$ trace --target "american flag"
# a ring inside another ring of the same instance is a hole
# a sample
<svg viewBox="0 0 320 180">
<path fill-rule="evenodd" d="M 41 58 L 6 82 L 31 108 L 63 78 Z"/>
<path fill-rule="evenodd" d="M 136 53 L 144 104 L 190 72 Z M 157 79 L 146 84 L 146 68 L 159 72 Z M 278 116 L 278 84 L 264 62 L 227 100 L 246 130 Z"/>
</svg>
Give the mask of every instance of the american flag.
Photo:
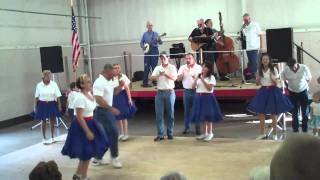
<svg viewBox="0 0 320 180">
<path fill-rule="evenodd" d="M 72 27 L 72 49 L 73 47 L 72 61 L 73 71 L 75 71 L 78 66 L 80 54 L 80 45 L 78 37 L 76 21 L 74 14 L 73 6 L 72 8 L 71 6 L 72 13 L 72 17 L 71 21 Z"/>
</svg>

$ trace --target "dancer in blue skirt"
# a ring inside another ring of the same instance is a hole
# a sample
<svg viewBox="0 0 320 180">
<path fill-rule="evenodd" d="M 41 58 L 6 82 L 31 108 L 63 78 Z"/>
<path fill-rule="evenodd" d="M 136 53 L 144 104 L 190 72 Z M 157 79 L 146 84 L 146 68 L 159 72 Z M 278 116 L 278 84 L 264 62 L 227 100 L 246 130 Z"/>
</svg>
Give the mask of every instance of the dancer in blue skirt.
<svg viewBox="0 0 320 180">
<path fill-rule="evenodd" d="M 71 158 L 78 158 L 79 162 L 77 170 L 73 177 L 73 180 L 88 179 L 87 172 L 90 160 L 92 157 L 101 156 L 107 151 L 108 145 L 107 137 L 105 133 L 101 124 L 93 118 L 93 112 L 96 107 L 96 104 L 93 96 L 91 93 L 92 87 L 92 83 L 89 77 L 84 74 L 77 78 L 76 85 L 81 91 L 77 96 L 73 103 L 76 114 L 76 119 L 72 121 L 70 129 L 69 129 L 66 141 L 62 150 L 62 154 L 70 157 Z"/>
<path fill-rule="evenodd" d="M 121 67 L 118 63 L 113 65 L 114 71 L 114 80 L 116 84 L 117 82 L 116 86 L 118 86 L 120 81 L 124 81 L 124 86 L 121 91 L 118 95 L 114 95 L 113 100 L 113 106 L 119 110 L 120 114 L 116 116 L 116 120 L 118 120 L 119 135 L 118 139 L 124 141 L 128 140 L 129 136 L 128 135 L 128 123 L 127 118 L 132 118 L 135 114 L 137 110 L 137 109 L 132 100 L 131 95 L 130 89 L 129 84 L 130 86 L 130 81 L 126 75 L 121 73 Z"/>
<path fill-rule="evenodd" d="M 55 142 L 54 137 L 54 125 L 56 118 L 61 116 L 61 112 L 62 110 L 60 101 L 61 93 L 59 89 L 59 88 L 55 82 L 51 80 L 52 76 L 51 71 L 47 70 L 43 70 L 43 76 L 42 81 L 38 83 L 36 87 L 35 98 L 34 113 L 35 111 L 35 119 L 41 120 L 43 122 L 41 123 L 43 138 L 43 144 L 50 144 Z M 50 118 L 51 135 L 51 139 L 48 140 L 46 137 L 46 120 Z"/>
<path fill-rule="evenodd" d="M 260 126 L 260 134 L 256 139 L 266 139 L 267 137 L 265 133 L 265 115 L 271 115 L 272 121 L 273 134 L 272 139 L 277 141 L 277 115 L 290 111 L 293 107 L 290 101 L 283 93 L 281 89 L 276 86 L 279 82 L 279 74 L 277 69 L 272 64 L 271 59 L 267 53 L 263 53 L 261 56 L 259 69 L 256 76 L 256 84 L 262 86 L 257 92 L 255 97 L 251 101 L 247 109 L 252 112 L 259 114 Z"/>
<path fill-rule="evenodd" d="M 191 118 L 202 123 L 203 127 L 203 134 L 197 137 L 198 140 L 202 140 L 209 141 L 214 137 L 213 130 L 213 122 L 217 122 L 223 120 L 219 105 L 213 93 L 216 82 L 215 78 L 213 74 L 212 66 L 210 62 L 205 62 L 202 68 L 202 73 L 196 76 L 195 80 L 193 84 L 193 88 L 196 88 L 196 96 L 192 107 Z"/>
</svg>

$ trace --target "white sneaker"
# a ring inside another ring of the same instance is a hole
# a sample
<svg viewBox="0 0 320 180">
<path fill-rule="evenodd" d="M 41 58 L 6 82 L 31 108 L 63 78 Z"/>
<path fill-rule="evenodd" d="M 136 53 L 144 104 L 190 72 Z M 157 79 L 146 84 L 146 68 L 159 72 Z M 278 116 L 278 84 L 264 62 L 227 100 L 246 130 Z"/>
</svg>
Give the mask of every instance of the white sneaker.
<svg viewBox="0 0 320 180">
<path fill-rule="evenodd" d="M 123 135 L 125 136 L 122 136 L 121 140 L 123 141 L 127 141 L 129 137 L 128 135 Z"/>
<path fill-rule="evenodd" d="M 111 159 L 111 163 L 113 167 L 118 169 L 121 168 L 122 168 L 122 164 L 120 162 L 118 156 L 117 158 L 113 158 Z"/>
<path fill-rule="evenodd" d="M 121 133 L 118 137 L 118 140 L 121 140 L 122 139 L 124 135 L 122 134 Z"/>
<path fill-rule="evenodd" d="M 256 140 L 262 140 L 267 138 L 268 137 L 264 134 L 260 134 L 262 135 L 257 136 Z"/>
<path fill-rule="evenodd" d="M 52 139 L 51 137 L 50 141 L 50 145 L 51 144 L 56 142 L 53 137 Z"/>
<path fill-rule="evenodd" d="M 205 139 L 204 140 L 204 141 L 208 141 L 213 140 L 211 139 L 215 136 L 214 135 L 213 133 L 209 133 Z"/>
<path fill-rule="evenodd" d="M 201 135 L 196 137 L 197 140 L 202 140 L 204 139 L 209 135 L 205 134 L 201 134 Z"/>
<path fill-rule="evenodd" d="M 94 166 L 98 166 L 105 165 L 109 164 L 109 161 L 105 160 L 104 158 L 100 159 L 93 158 L 92 163 Z"/>
<path fill-rule="evenodd" d="M 43 139 L 42 142 L 44 145 L 48 145 L 51 144 L 51 140 Z"/>
<path fill-rule="evenodd" d="M 278 140 L 278 136 L 275 134 L 272 135 L 272 140 L 277 141 Z"/>
</svg>

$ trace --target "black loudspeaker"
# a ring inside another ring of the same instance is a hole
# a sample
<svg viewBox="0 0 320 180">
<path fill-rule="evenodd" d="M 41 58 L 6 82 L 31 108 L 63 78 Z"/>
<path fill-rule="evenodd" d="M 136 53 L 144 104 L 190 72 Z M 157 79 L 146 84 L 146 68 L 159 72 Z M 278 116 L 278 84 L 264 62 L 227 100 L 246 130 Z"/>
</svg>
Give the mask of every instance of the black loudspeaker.
<svg viewBox="0 0 320 180">
<path fill-rule="evenodd" d="M 179 43 L 177 44 L 172 44 L 172 48 L 169 49 L 170 53 L 170 55 L 170 59 L 183 58 L 184 56 L 185 55 L 181 53 L 185 53 L 185 48 L 183 43 Z M 175 54 L 173 55 L 171 55 L 171 54 Z"/>
<path fill-rule="evenodd" d="M 282 28 L 278 29 L 268 29 L 266 30 L 267 48 L 268 53 L 271 57 L 273 59 L 277 62 L 287 62 L 288 58 L 294 57 L 293 56 L 293 29 L 291 28 Z"/>
<path fill-rule="evenodd" d="M 42 72 L 44 70 L 49 70 L 53 73 L 64 72 L 63 63 L 62 51 L 62 47 L 60 46 L 54 46 L 50 47 L 40 47 L 41 61 Z"/>
</svg>

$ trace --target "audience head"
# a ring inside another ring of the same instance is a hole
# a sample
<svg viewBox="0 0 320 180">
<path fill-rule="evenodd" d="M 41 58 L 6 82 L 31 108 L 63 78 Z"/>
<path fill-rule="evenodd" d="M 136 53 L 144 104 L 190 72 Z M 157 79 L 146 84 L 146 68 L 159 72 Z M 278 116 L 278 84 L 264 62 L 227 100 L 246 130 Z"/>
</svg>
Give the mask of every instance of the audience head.
<svg viewBox="0 0 320 180">
<path fill-rule="evenodd" d="M 212 30 L 213 24 L 212 19 L 206 19 L 205 22 L 206 27 L 211 28 Z"/>
<path fill-rule="evenodd" d="M 70 82 L 70 90 L 74 91 L 77 90 L 76 86 L 76 82 L 72 82 L 71 84 Z"/>
<path fill-rule="evenodd" d="M 287 62 L 287 64 L 290 68 L 294 68 L 293 67 L 297 62 L 295 58 L 289 58 Z"/>
<path fill-rule="evenodd" d="M 270 180 L 320 180 L 320 173 L 319 169 L 320 165 L 320 140 L 317 138 L 307 134 L 298 134 L 292 136 L 285 140 L 279 149 L 277 150 L 272 159 L 270 167 Z"/>
<path fill-rule="evenodd" d="M 62 176 L 55 161 L 51 161 L 45 162 L 42 161 L 38 163 L 30 173 L 29 176 L 29 180 L 61 180 L 62 178 Z"/>
<path fill-rule="evenodd" d="M 187 179 L 182 173 L 178 172 L 172 172 L 170 173 L 169 173 L 164 176 L 162 176 L 160 180 L 185 180 Z"/>
<path fill-rule="evenodd" d="M 120 64 L 116 64 L 118 63 L 114 64 L 113 63 L 113 68 L 114 76 L 117 76 L 121 74 L 121 68 Z"/>
</svg>

